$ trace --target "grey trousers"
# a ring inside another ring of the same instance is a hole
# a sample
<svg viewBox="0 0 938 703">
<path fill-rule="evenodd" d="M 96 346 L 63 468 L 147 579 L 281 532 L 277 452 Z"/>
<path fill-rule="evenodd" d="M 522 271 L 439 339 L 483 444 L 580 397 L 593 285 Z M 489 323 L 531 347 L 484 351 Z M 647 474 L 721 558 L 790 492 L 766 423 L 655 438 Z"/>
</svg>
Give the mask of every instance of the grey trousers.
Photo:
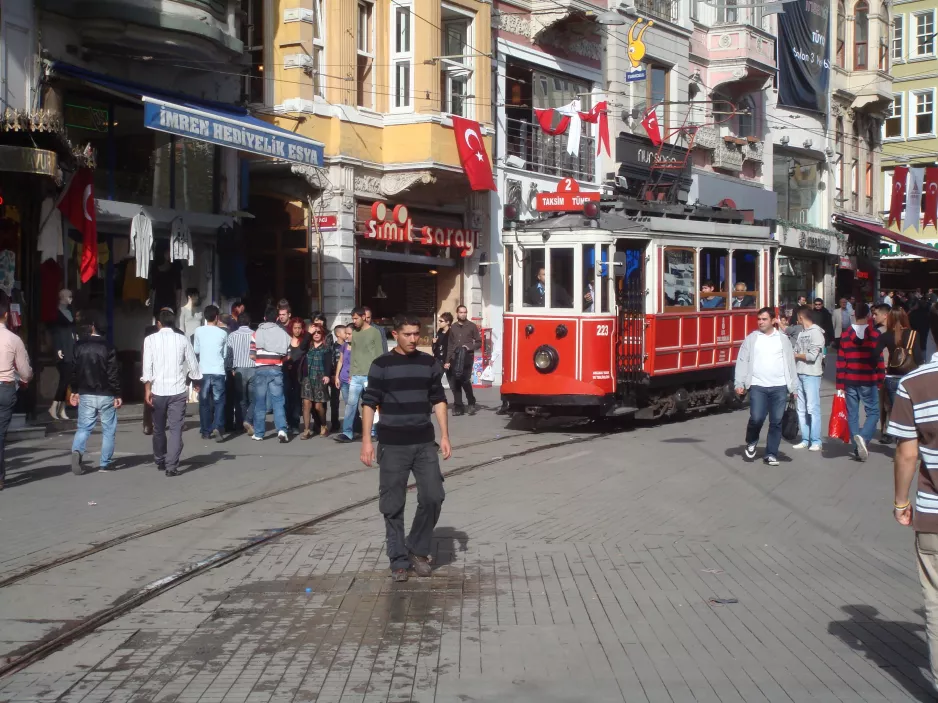
<svg viewBox="0 0 938 703">
<path fill-rule="evenodd" d="M 379 509 L 385 520 L 388 557 L 393 570 L 410 567 L 409 551 L 419 556 L 430 556 L 433 531 L 439 519 L 445 494 L 439 460 L 437 443 L 432 442 L 418 445 L 393 445 L 379 444 L 377 455 L 379 466 Z M 409 535 L 405 541 L 404 528 L 404 513 L 408 480 L 412 471 L 417 485 L 417 498 L 418 504 Z"/>
<path fill-rule="evenodd" d="M 174 471 L 178 469 L 181 454 L 183 447 L 182 435 L 186 410 L 188 392 L 173 396 L 161 396 L 153 395 L 153 450 L 155 463 L 169 471 Z"/>
</svg>

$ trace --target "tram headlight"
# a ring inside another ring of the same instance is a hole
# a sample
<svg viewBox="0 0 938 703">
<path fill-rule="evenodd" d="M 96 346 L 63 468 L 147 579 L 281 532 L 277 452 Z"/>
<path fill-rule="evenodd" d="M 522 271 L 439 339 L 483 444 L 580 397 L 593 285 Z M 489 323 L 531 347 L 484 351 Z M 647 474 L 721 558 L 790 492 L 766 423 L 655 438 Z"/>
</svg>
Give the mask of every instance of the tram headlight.
<svg viewBox="0 0 938 703">
<path fill-rule="evenodd" d="M 559 362 L 559 356 L 556 350 L 552 347 L 548 345 L 542 345 L 536 349 L 533 358 L 535 368 L 541 373 L 549 373 L 556 369 Z"/>
</svg>

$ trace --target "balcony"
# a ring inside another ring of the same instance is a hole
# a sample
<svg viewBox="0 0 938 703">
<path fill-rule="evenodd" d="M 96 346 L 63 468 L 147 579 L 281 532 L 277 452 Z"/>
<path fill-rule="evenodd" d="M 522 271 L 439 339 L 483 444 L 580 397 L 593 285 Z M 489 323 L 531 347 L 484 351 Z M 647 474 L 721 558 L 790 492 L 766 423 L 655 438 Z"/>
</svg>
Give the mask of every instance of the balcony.
<svg viewBox="0 0 938 703">
<path fill-rule="evenodd" d="M 855 109 L 871 113 L 877 113 L 886 110 L 893 98 L 893 78 L 890 74 L 876 70 L 852 71 L 848 74 L 846 90 L 855 96 L 854 100 L 851 106 Z M 832 72 L 832 76 L 837 74 Z"/>
<path fill-rule="evenodd" d="M 741 146 L 733 142 L 721 141 L 713 152 L 713 159 L 712 164 L 714 168 L 737 172 L 742 171 L 744 156 Z"/>
<path fill-rule="evenodd" d="M 766 80 L 774 76 L 776 70 L 775 47 L 775 39 L 772 35 L 753 25 L 741 23 L 715 25 L 706 32 L 706 37 L 701 37 L 706 59 L 709 61 L 708 84 L 712 90 L 723 84 L 738 82 L 751 82 L 753 89 L 761 89 Z"/>
<path fill-rule="evenodd" d="M 743 155 L 744 160 L 763 163 L 764 141 L 756 141 L 749 139 L 746 144 L 742 146 L 741 150 Z"/>
<path fill-rule="evenodd" d="M 635 12 L 641 16 L 650 17 L 671 22 L 677 22 L 679 18 L 678 11 L 678 0 L 635 0 Z"/>
<path fill-rule="evenodd" d="M 578 156 L 567 154 L 568 134 L 553 136 L 547 134 L 542 131 L 538 123 L 515 119 L 506 119 L 506 143 L 507 155 L 517 157 L 525 161 L 524 169 L 529 172 L 553 176 L 570 177 L 580 181 L 593 182 L 595 174 L 595 138 L 581 134 Z"/>
<path fill-rule="evenodd" d="M 698 127 L 694 142 L 694 147 L 714 151 L 720 145 L 721 141 L 717 129 L 712 126 Z"/>
</svg>

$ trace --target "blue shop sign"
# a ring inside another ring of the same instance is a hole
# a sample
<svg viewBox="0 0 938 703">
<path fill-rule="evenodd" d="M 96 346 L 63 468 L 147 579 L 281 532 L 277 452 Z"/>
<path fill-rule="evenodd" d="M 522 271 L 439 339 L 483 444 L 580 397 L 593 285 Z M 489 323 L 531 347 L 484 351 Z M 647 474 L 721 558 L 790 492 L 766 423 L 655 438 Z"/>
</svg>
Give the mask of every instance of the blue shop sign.
<svg viewBox="0 0 938 703">
<path fill-rule="evenodd" d="M 321 167 L 323 163 L 323 145 L 250 116 L 229 115 L 204 109 L 176 104 L 144 96 L 145 107 L 144 122 L 147 128 L 260 155 L 311 166 Z"/>
</svg>

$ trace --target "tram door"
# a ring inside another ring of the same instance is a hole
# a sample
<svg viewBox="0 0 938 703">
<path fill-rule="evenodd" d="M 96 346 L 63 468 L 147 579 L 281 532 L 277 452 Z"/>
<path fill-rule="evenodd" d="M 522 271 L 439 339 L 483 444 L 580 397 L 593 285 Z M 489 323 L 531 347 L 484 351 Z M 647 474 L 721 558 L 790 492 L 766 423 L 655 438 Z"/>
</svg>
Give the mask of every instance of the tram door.
<svg viewBox="0 0 938 703">
<path fill-rule="evenodd" d="M 645 260 L 647 243 L 630 240 L 619 240 L 617 244 L 614 258 L 615 284 L 618 319 L 618 336 L 616 348 L 617 375 L 619 384 L 631 384 L 640 381 L 643 372 L 646 286 L 645 281 Z"/>
</svg>

